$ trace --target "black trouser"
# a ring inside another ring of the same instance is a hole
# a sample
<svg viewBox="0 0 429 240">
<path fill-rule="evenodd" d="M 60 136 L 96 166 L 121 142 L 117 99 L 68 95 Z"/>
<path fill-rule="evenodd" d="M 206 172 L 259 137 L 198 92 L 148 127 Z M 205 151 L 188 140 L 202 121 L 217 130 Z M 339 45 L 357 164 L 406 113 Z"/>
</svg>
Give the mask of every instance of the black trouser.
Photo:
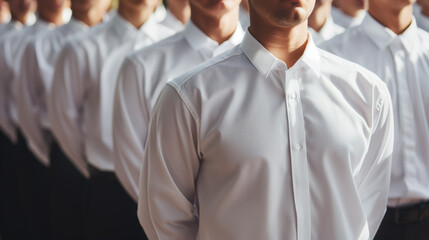
<svg viewBox="0 0 429 240">
<path fill-rule="evenodd" d="M 26 200 L 27 212 L 29 213 L 30 239 L 43 240 L 47 240 L 51 239 L 51 222 L 50 199 L 50 173 L 49 168 L 43 165 L 33 154 L 29 149 L 26 142 L 21 133 L 18 133 L 18 138 L 17 153 L 19 166 L 18 175 L 23 183 L 22 194 Z"/>
<path fill-rule="evenodd" d="M 20 159 L 17 157 L 16 146 L 4 135 L 0 131 L 0 208 L 0 232 L 2 240 L 17 239 L 29 239 L 29 233 L 28 218 L 26 209 L 24 206 L 24 199 L 22 195 L 22 184 L 18 175 L 18 164 Z"/>
<path fill-rule="evenodd" d="M 429 202 L 425 202 L 427 203 L 417 204 L 412 206 L 397 208 L 388 208 L 386 213 L 376 235 L 374 239 L 377 240 L 429 240 Z"/>
<path fill-rule="evenodd" d="M 100 171 L 90 166 L 91 177 L 90 177 L 87 197 L 88 203 L 86 210 L 87 211 L 86 215 L 87 219 L 85 228 L 87 240 L 130 239 L 128 240 L 136 239 L 140 240 L 147 239 L 143 230 L 138 221 L 137 214 L 137 205 L 125 191 L 117 179 L 113 172 L 106 172 Z"/>
<path fill-rule="evenodd" d="M 63 152 L 55 140 L 52 142 L 50 152 L 52 185 L 51 194 L 52 225 L 53 239 L 56 240 L 77 240 L 84 239 L 84 225 L 85 194 L 88 182 L 88 181 L 77 169 Z"/>
</svg>

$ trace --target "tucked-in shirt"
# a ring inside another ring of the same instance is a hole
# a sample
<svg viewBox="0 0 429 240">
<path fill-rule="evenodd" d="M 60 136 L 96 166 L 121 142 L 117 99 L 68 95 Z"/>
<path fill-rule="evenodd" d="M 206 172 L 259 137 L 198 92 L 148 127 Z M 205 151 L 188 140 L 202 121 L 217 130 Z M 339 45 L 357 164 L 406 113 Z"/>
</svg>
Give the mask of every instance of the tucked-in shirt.
<svg viewBox="0 0 429 240">
<path fill-rule="evenodd" d="M 25 49 L 21 64 L 22 71 L 20 73 L 18 79 L 18 93 L 17 104 L 19 125 L 23 133 L 26 138 L 30 148 L 33 152 L 43 164 L 49 165 L 49 147 L 51 142 L 50 129 L 50 124 L 47 112 L 47 96 L 50 91 L 55 62 L 62 47 L 70 35 L 87 30 L 88 26 L 72 17 L 70 22 L 30 42 Z"/>
<path fill-rule="evenodd" d="M 303 56 L 289 69 L 284 62 L 275 57 L 247 32 L 241 45 L 226 53 L 207 61 L 168 83 L 160 95 L 153 109 L 140 179 L 138 214 L 142 226 L 150 239 L 310 239 L 372 239 L 381 221 L 386 207 L 393 141 L 393 118 L 389 93 L 385 85 L 376 75 L 357 65 L 318 49 L 310 37 Z"/>
<path fill-rule="evenodd" d="M 425 15 L 423 15 L 421 11 L 421 7 L 417 4 L 414 4 L 413 7 L 413 14 L 416 20 L 417 26 L 428 32 L 429 32 L 429 17 Z"/>
<path fill-rule="evenodd" d="M 52 24 L 39 19 L 35 24 L 29 27 L 25 28 L 21 31 L 17 31 L 9 35 L 0 41 L 0 80 L 3 93 L 2 91 L 1 110 L 1 119 L 2 127 L 6 134 L 10 137 L 12 141 L 16 141 L 17 136 L 15 130 L 18 125 L 18 121 L 16 105 L 17 93 L 17 86 L 18 82 L 17 77 L 21 70 L 21 60 L 26 46 L 30 40 L 44 34 L 48 31 L 53 29 L 56 26 Z"/>
<path fill-rule="evenodd" d="M 105 61 L 114 50 L 128 43 L 140 44 L 141 46 L 150 44 L 170 34 L 169 30 L 150 18 L 146 22 L 139 30 L 116 13 L 110 20 L 97 26 L 81 36 L 68 42 L 59 55 L 54 74 L 50 97 L 48 104 L 52 132 L 67 155 L 82 174 L 88 178 L 87 161 L 102 170 L 113 170 L 110 153 L 100 141 L 99 108 L 99 95 L 98 86 L 102 67 Z"/>
<path fill-rule="evenodd" d="M 322 47 L 345 58 L 358 63 L 377 74 L 387 84 L 392 98 L 395 120 L 395 142 L 389 198 L 389 205 L 393 206 L 411 203 L 429 199 L 429 95 L 429 45 L 429 34 L 417 27 L 414 19 L 411 24 L 402 34 L 398 35 L 380 24 L 368 14 L 360 26 L 350 29 L 343 34 L 325 43 Z"/>
<path fill-rule="evenodd" d="M 8 63 L 6 62 L 11 61 L 9 58 L 13 56 L 9 50 L 5 50 L 4 47 L 3 39 L 7 38 L 10 35 L 14 35 L 16 31 L 22 30 L 23 26 L 21 23 L 12 19 L 11 21 L 6 24 L 2 25 L 0 32 L 0 128 L 5 135 L 13 142 L 16 142 L 17 138 L 15 128 L 10 120 L 8 104 L 9 101 L 8 98 L 10 95 L 8 91 L 9 87 L 9 82 L 4 80 L 9 73 Z"/>
<path fill-rule="evenodd" d="M 344 28 L 348 28 L 356 26 L 360 24 L 361 24 L 367 13 L 365 10 L 360 11 L 357 17 L 352 17 L 342 12 L 339 8 L 333 7 L 331 9 L 331 14 L 334 22 Z"/>
<path fill-rule="evenodd" d="M 115 164 L 115 172 L 121 183 L 134 200 L 138 200 L 138 182 L 147 134 L 147 129 L 150 117 L 150 112 L 159 94 L 167 81 L 183 73 L 190 68 L 239 44 L 244 36 L 244 32 L 239 24 L 230 39 L 219 45 L 216 41 L 212 40 L 190 21 L 186 26 L 185 30 L 173 36 L 135 53 L 127 57 L 122 66 L 119 76 L 119 82 L 116 92 L 116 98 L 113 104 L 113 94 L 109 95 L 111 99 L 106 100 L 103 108 L 109 112 L 103 116 L 110 116 L 114 119 L 112 137 L 112 125 L 107 125 L 102 132 L 110 134 L 104 138 L 109 142 L 109 148 L 113 148 L 114 141 L 116 159 Z M 115 108 L 112 116 L 112 104 Z"/>
<path fill-rule="evenodd" d="M 330 16 L 326 19 L 325 23 L 318 33 L 317 32 L 311 28 L 309 28 L 309 31 L 312 36 L 312 37 L 317 45 L 323 42 L 324 41 L 328 40 L 341 33 L 344 31 L 344 28 L 334 23 L 331 16 Z"/>
</svg>

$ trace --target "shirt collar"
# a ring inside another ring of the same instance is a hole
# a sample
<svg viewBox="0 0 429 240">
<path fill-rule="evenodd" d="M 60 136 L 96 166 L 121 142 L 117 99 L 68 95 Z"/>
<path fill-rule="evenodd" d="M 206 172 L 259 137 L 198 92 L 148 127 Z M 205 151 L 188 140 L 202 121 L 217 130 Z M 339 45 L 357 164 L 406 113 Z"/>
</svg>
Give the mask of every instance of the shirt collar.
<svg viewBox="0 0 429 240">
<path fill-rule="evenodd" d="M 166 16 L 165 17 L 161 23 L 161 24 L 166 26 L 174 30 L 179 31 L 183 30 L 184 28 L 184 24 L 178 19 L 174 15 L 170 10 L 167 10 Z"/>
<path fill-rule="evenodd" d="M 204 33 L 191 21 L 193 20 L 189 20 L 187 24 L 185 26 L 183 33 L 185 37 L 185 38 L 194 50 L 196 51 L 206 46 L 211 46 L 215 47 L 219 46 L 219 44 Z M 242 41 L 244 34 L 244 32 L 242 28 L 240 23 L 237 23 L 237 26 L 235 31 L 233 34 L 226 42 L 222 43 L 222 45 L 232 44 L 233 46 L 237 45 Z"/>
<path fill-rule="evenodd" d="M 115 31 L 119 36 L 124 36 L 131 35 L 138 38 L 139 38 L 142 34 L 145 38 L 146 36 L 152 39 L 158 39 L 157 34 L 159 31 L 157 22 L 153 15 L 147 19 L 145 23 L 138 29 L 135 28 L 131 23 L 126 20 L 118 13 L 117 13 L 112 16 L 110 20 Z"/>
<path fill-rule="evenodd" d="M 334 30 L 332 29 L 335 27 L 335 23 L 334 23 L 332 18 L 331 15 L 329 15 L 325 22 L 325 23 L 322 27 L 318 33 L 322 38 L 326 40 L 331 37 L 332 34 Z"/>
<path fill-rule="evenodd" d="M 282 61 L 277 58 L 266 49 L 247 31 L 242 42 L 241 46 L 243 51 L 250 61 L 261 74 L 266 78 L 274 68 L 276 66 L 284 66 L 286 71 L 286 64 Z M 304 53 L 291 69 L 294 69 L 302 67 L 306 67 L 310 69 L 318 76 L 320 76 L 320 55 L 319 51 L 314 42 L 310 34 L 308 34 L 308 42 L 306 47 Z"/>
<path fill-rule="evenodd" d="M 407 51 L 411 52 L 415 44 L 415 39 L 416 41 L 415 35 L 417 30 L 416 21 L 414 17 L 413 18 L 411 24 L 402 34 L 398 35 L 389 29 L 385 27 L 375 20 L 370 14 L 366 14 L 361 26 L 366 33 L 369 38 L 376 44 L 379 49 L 383 49 L 389 46 L 389 45 L 395 38 L 399 38 L 402 43 Z"/>
<path fill-rule="evenodd" d="M 156 21 L 156 19 L 154 15 L 152 15 L 152 16 L 148 18 L 144 24 L 142 25 L 138 31 L 140 36 L 142 34 L 143 34 L 153 40 L 159 40 L 159 36 L 158 36 L 160 24 Z"/>
<path fill-rule="evenodd" d="M 89 29 L 89 26 L 84 23 L 81 21 L 73 17 L 71 17 L 69 22 L 68 25 L 73 29 L 80 29 L 85 30 Z"/>
<path fill-rule="evenodd" d="M 18 29 L 22 29 L 24 26 L 22 23 L 14 19 L 11 19 L 10 22 L 6 23 L 11 26 L 12 26 L 12 28 Z"/>
<path fill-rule="evenodd" d="M 110 21 L 111 21 L 111 25 L 116 33 L 120 36 L 125 36 L 131 34 L 135 34 L 138 30 L 129 22 L 125 19 L 118 13 L 113 16 L 112 17 Z"/>
<path fill-rule="evenodd" d="M 46 21 L 41 19 L 42 18 L 38 18 L 34 25 L 35 28 L 55 28 L 55 24 Z"/>
</svg>

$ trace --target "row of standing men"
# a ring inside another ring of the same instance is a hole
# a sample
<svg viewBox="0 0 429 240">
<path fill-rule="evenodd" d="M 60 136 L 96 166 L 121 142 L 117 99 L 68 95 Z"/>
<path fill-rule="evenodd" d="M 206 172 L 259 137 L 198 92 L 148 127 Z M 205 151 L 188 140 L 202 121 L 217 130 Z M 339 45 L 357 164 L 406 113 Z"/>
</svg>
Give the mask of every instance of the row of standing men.
<svg viewBox="0 0 429 240">
<path fill-rule="evenodd" d="M 137 219 L 138 184 L 151 111 L 163 87 L 167 81 L 180 75 L 194 66 L 235 47 L 241 43 L 249 22 L 246 4 L 225 14 L 231 22 L 225 26 L 228 38 L 217 39 L 208 23 L 219 13 L 197 0 L 193 1 L 192 9 L 187 1 L 167 1 L 168 10 L 163 13 L 158 1 L 143 1 L 139 4 L 126 0 L 120 0 L 118 9 L 105 16 L 110 1 L 96 1 L 90 6 L 71 0 L 72 17 L 66 25 L 55 28 L 63 23 L 63 10 L 69 4 L 64 0 L 61 7 L 53 8 L 50 0 L 38 0 L 38 19 L 32 26 L 22 27 L 28 15 L 13 8 L 18 0 L 9 0 L 13 19 L 0 27 L 0 58 L 2 150 L 2 217 L 1 226 L 3 239 L 144 239 L 145 235 Z M 398 63 L 391 60 L 393 68 L 381 73 L 379 62 L 369 64 L 365 58 L 353 59 L 354 53 L 341 50 L 354 42 L 346 37 L 364 29 L 376 31 L 377 24 L 370 15 L 360 8 L 355 18 L 348 17 L 338 8 L 330 8 L 331 1 L 316 1 L 316 7 L 309 19 L 310 33 L 317 44 L 341 56 L 358 62 L 378 74 L 383 79 L 400 74 L 412 74 L 397 69 Z M 409 158 L 420 159 L 426 167 L 422 167 L 416 177 L 427 176 L 427 155 L 422 148 L 428 141 L 414 130 L 406 129 L 413 133 L 407 143 L 397 143 L 398 155 L 411 154 Z M 392 98 L 423 105 L 411 112 L 404 112 L 407 107 L 402 107 L 399 116 L 411 116 L 423 129 L 428 129 L 425 102 L 397 90 L 407 87 L 390 86 Z M 395 206 L 429 200 L 427 190 L 416 197 L 405 194 L 391 199 L 389 206 Z M 428 66 L 418 59 L 409 65 L 418 73 L 397 77 L 419 82 Z M 423 28 L 428 21 L 417 7 L 414 14 Z M 340 37 L 323 43 L 348 28 L 363 25 L 347 32 Z M 402 151 L 402 144 L 413 145 L 418 150 Z M 416 31 L 414 38 L 420 37 L 414 21 L 407 31 Z M 396 121 L 400 130 L 413 125 L 410 121 L 403 126 Z M 405 35 L 401 33 L 391 34 L 392 39 Z M 429 56 L 425 49 L 420 49 L 425 59 Z M 382 59 L 383 65 L 390 60 Z M 413 43 L 403 43 L 406 47 Z"/>
</svg>

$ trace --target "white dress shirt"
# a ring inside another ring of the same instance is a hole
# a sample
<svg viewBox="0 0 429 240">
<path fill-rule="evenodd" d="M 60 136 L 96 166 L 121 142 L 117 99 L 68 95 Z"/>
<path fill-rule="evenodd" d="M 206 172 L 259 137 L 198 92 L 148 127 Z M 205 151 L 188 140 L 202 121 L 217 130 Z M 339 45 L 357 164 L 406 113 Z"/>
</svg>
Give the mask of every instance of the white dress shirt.
<svg viewBox="0 0 429 240">
<path fill-rule="evenodd" d="M 4 80 L 10 73 L 8 66 L 8 61 L 11 61 L 10 57 L 14 56 L 10 51 L 11 49 L 6 50 L 4 47 L 3 39 L 8 38 L 9 35 L 13 35 L 25 26 L 19 22 L 12 19 L 11 21 L 6 24 L 2 25 L 0 32 L 0 129 L 12 142 L 16 142 L 17 138 L 14 127 L 10 119 L 8 108 L 8 99 L 10 95 L 8 91 L 9 87 L 9 82 Z"/>
<path fill-rule="evenodd" d="M 150 239 L 268 239 L 272 240 L 289 239 L 369 239 L 373 237 L 384 214 L 387 200 L 393 142 L 393 118 L 389 93 L 385 85 L 376 75 L 357 65 L 318 49 L 310 37 L 303 55 L 291 68 L 275 57 L 247 32 L 241 45 L 226 53 L 207 61 L 168 83 L 162 92 L 153 109 L 140 180 L 138 217 Z"/>
<path fill-rule="evenodd" d="M 111 111 L 104 116 L 112 116 L 113 120 L 113 139 L 112 134 L 112 125 L 107 125 L 103 132 L 110 134 L 106 138 L 111 149 L 113 140 L 117 158 L 115 162 L 115 172 L 123 186 L 137 203 L 138 196 L 138 185 L 141 163 L 143 158 L 151 109 L 166 82 L 183 73 L 190 68 L 239 44 L 244 36 L 244 32 L 239 24 L 230 39 L 219 45 L 216 41 L 212 40 L 193 24 L 190 20 L 183 31 L 173 36 L 135 53 L 126 58 L 122 66 L 119 76 L 119 82 L 116 92 L 115 104 L 113 104 L 113 94 L 108 95 L 112 98 L 105 102 L 104 107 Z M 114 105 L 113 116 L 111 105 Z"/>
<path fill-rule="evenodd" d="M 350 29 L 343 34 L 325 43 L 322 47 L 345 58 L 358 63 L 377 74 L 387 84 L 391 95 L 395 119 L 395 139 L 389 199 L 389 206 L 406 204 L 429 199 L 429 95 L 429 45 L 429 34 L 417 27 L 414 20 L 402 35 L 397 35 L 377 22 L 368 14 L 360 26 Z"/>
<path fill-rule="evenodd" d="M 47 112 L 47 96 L 50 91 L 55 62 L 62 47 L 70 35 L 87 30 L 89 27 L 76 19 L 72 18 L 70 22 L 30 42 L 25 49 L 21 64 L 22 70 L 18 76 L 18 93 L 17 104 L 19 125 L 23 133 L 26 138 L 30 148 L 33 152 L 43 164 L 49 165 L 49 147 L 51 142 L 50 129 L 50 124 Z"/>
<path fill-rule="evenodd" d="M 318 45 L 323 42 L 330 39 L 343 32 L 344 28 L 334 23 L 331 16 L 328 16 L 328 17 L 320 31 L 318 32 L 309 27 L 309 31 L 316 45 Z"/>
<path fill-rule="evenodd" d="M 429 17 L 422 14 L 421 9 L 421 8 L 418 4 L 414 4 L 413 7 L 413 14 L 416 19 L 417 26 L 428 32 L 429 32 Z"/>
<path fill-rule="evenodd" d="M 333 7 L 331 9 L 331 14 L 334 22 L 344 28 L 348 28 L 356 26 L 360 24 L 361 24 L 367 13 L 365 10 L 360 11 L 357 17 L 352 17 L 342 12 L 339 8 Z"/>
<path fill-rule="evenodd" d="M 2 127 L 7 136 L 14 142 L 17 140 L 16 132 L 15 130 L 18 125 L 17 111 L 16 107 L 17 91 L 17 77 L 21 70 L 21 60 L 26 46 L 30 40 L 38 37 L 53 29 L 56 26 L 40 19 L 33 25 L 25 28 L 21 31 L 17 31 L 9 35 L 0 41 L 0 79 L 2 91 L 1 110 L 1 121 Z"/>
<path fill-rule="evenodd" d="M 179 20 L 168 10 L 167 10 L 165 18 L 159 23 L 169 28 L 175 32 L 180 31 L 184 29 L 184 24 Z"/>
<path fill-rule="evenodd" d="M 88 177 L 87 161 L 102 170 L 114 170 L 110 152 L 100 140 L 99 109 L 99 91 L 98 86 L 102 67 L 105 61 L 114 50 L 128 43 L 142 46 L 150 44 L 169 35 L 171 30 L 159 24 L 151 17 L 146 22 L 140 29 L 136 28 L 118 14 L 115 14 L 109 21 L 93 28 L 84 35 L 68 42 L 59 55 L 54 74 L 50 97 L 48 104 L 52 130 L 61 147 L 77 168 L 84 176 Z"/>
</svg>

